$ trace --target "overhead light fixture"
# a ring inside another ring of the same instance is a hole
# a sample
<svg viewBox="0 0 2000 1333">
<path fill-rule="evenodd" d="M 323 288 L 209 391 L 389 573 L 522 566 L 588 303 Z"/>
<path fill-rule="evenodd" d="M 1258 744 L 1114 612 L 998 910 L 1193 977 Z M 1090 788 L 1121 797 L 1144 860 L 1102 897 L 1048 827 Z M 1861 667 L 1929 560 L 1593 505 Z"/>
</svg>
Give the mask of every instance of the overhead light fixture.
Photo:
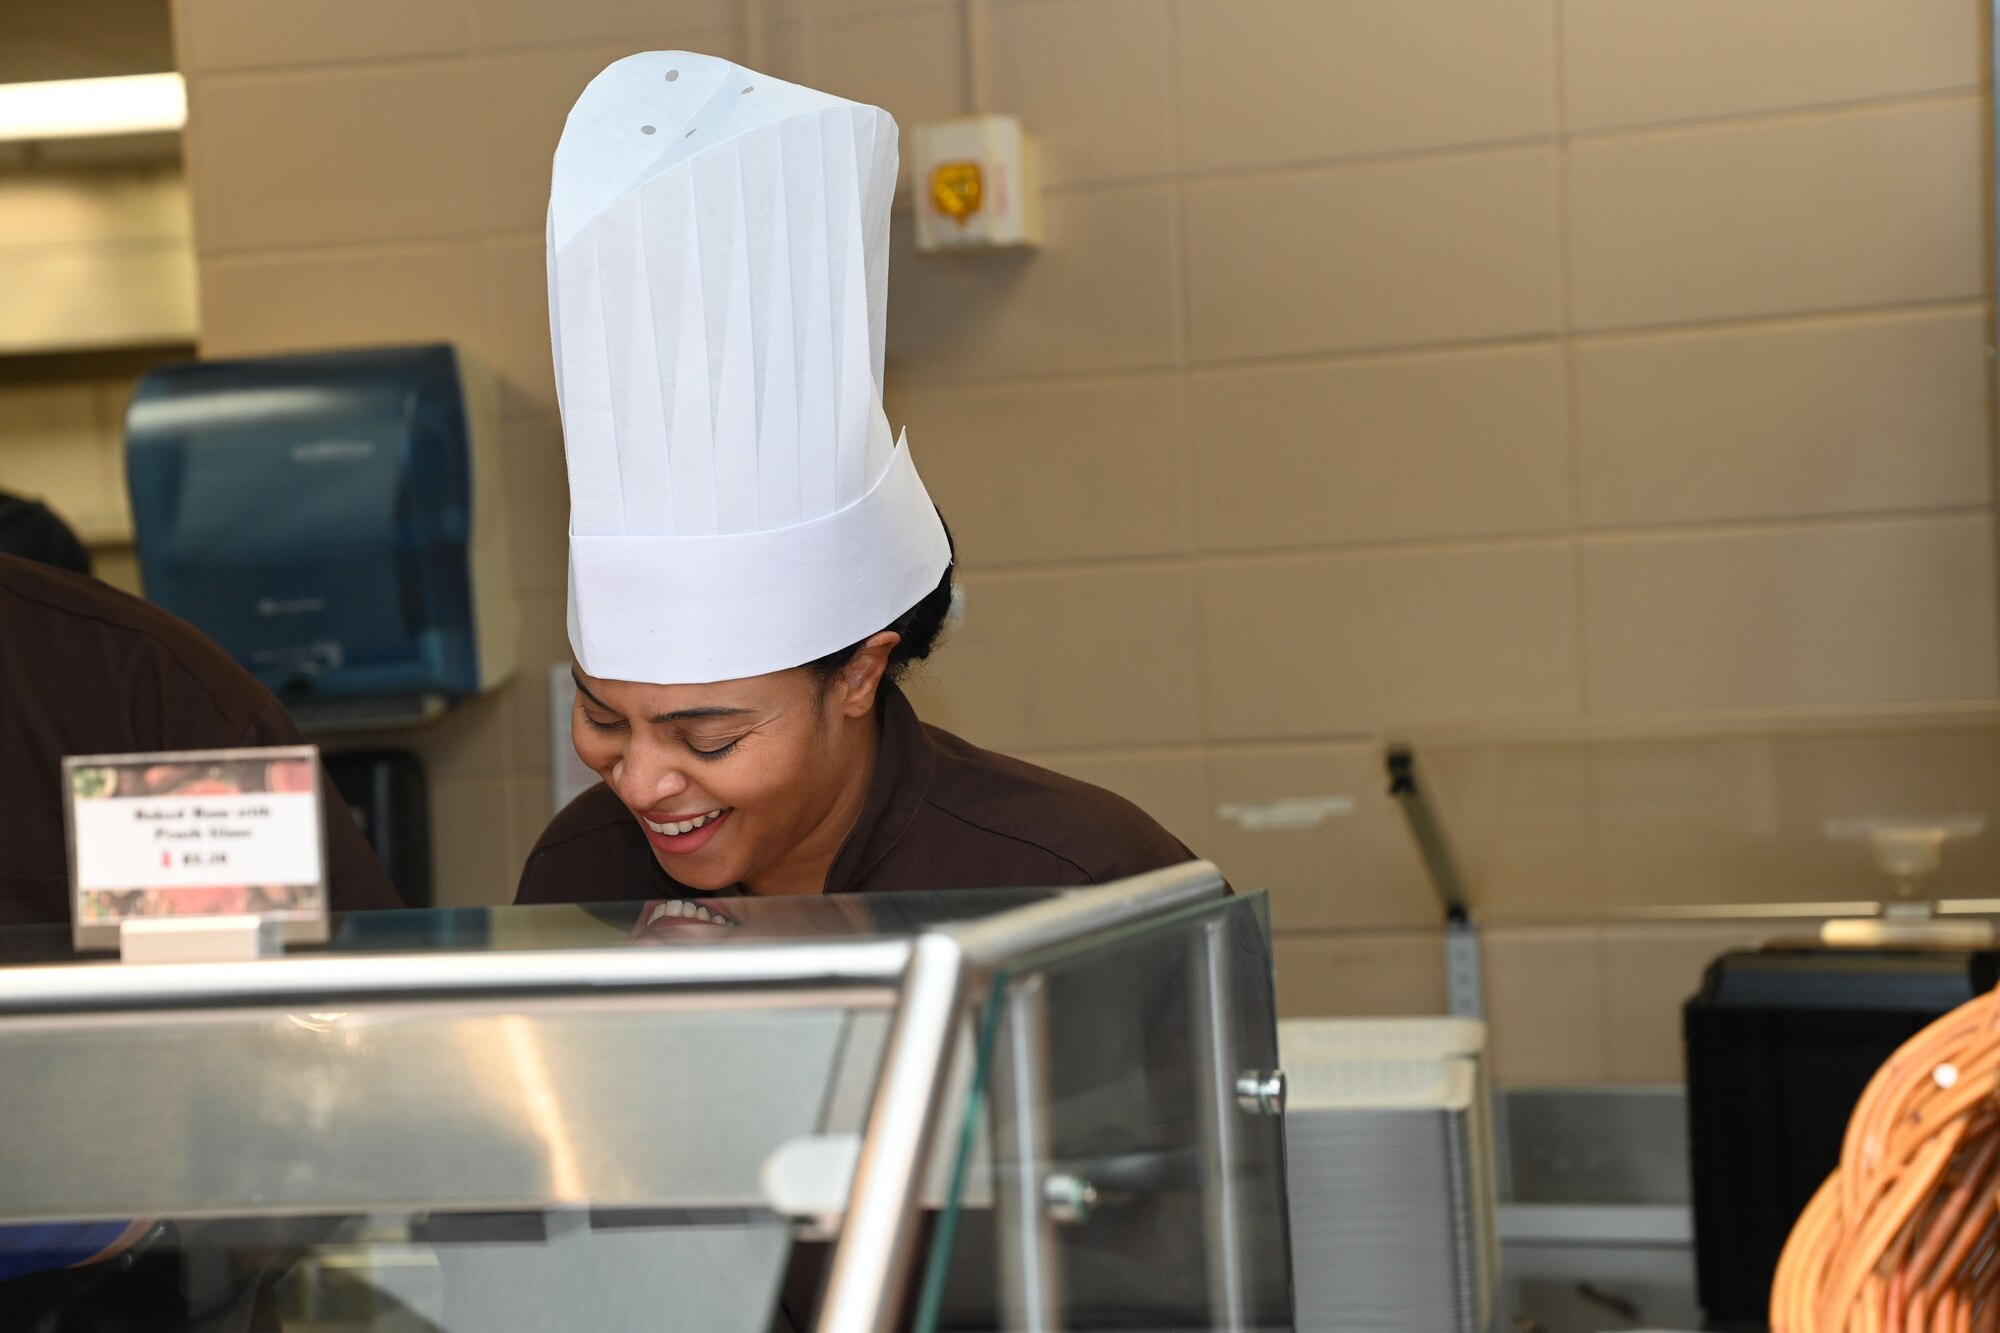
<svg viewBox="0 0 2000 1333">
<path fill-rule="evenodd" d="M 0 141 L 42 140 L 182 130 L 186 120 L 185 84 L 178 72 L 140 75 L 0 84 Z"/>
</svg>

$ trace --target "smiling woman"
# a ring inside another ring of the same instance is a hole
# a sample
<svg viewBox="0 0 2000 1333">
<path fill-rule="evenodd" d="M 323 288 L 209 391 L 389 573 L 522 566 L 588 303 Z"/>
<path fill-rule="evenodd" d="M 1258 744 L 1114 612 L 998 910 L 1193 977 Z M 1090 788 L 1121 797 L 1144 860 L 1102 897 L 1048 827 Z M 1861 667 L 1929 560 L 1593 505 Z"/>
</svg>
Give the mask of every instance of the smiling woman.
<svg viewBox="0 0 2000 1333">
<path fill-rule="evenodd" d="M 1187 859 L 1190 852 L 1133 805 L 1113 794 L 981 749 L 918 720 L 895 679 L 936 645 L 952 595 L 949 569 L 934 591 L 890 628 L 805 666 L 709 685 L 675 686 L 594 678 L 579 670 L 571 730 L 578 753 L 604 779 L 553 820 L 531 856 L 517 898 L 523 902 L 658 898 L 689 904 L 671 915 L 688 925 L 729 923 L 693 909 L 699 895 L 744 892 L 773 895 L 1091 883 Z"/>
<path fill-rule="evenodd" d="M 603 780 L 555 818 L 530 856 L 517 898 L 523 902 L 667 899 L 668 918 L 708 926 L 718 914 L 688 909 L 699 895 L 1083 885 L 1188 859 L 1190 852 L 1128 801 L 976 747 L 920 722 L 895 682 L 936 646 L 953 601 L 953 548 L 904 442 L 892 435 L 881 405 L 888 220 L 896 173 L 896 126 L 886 113 L 694 55 L 655 52 L 620 60 L 593 80 L 571 114 L 556 154 L 549 219 L 551 318 L 571 488 L 570 630 L 577 691 L 571 731 L 578 754 Z"/>
<path fill-rule="evenodd" d="M 679 884 L 713 892 L 741 884 L 769 894 L 820 892 L 827 865 L 860 811 L 865 777 L 873 765 L 873 728 L 849 725 L 872 714 L 873 698 L 859 698 L 860 680 L 838 680 L 822 689 L 809 672 L 781 672 L 713 686 L 664 686 L 580 679 L 573 729 L 578 753 L 636 818 L 657 858 Z"/>
</svg>

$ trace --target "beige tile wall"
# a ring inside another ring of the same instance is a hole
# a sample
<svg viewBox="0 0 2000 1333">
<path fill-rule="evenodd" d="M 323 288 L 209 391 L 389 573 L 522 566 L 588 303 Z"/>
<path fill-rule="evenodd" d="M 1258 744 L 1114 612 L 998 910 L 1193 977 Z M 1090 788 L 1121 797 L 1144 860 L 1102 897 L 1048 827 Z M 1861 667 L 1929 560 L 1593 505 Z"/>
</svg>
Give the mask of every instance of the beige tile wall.
<svg viewBox="0 0 2000 1333">
<path fill-rule="evenodd" d="M 124 404 L 131 387 L 128 380 L 84 376 L 25 383 L 0 383 L 0 490 L 40 501 L 61 517 L 88 544 L 94 546 L 130 546 L 132 524 L 125 488 L 122 436 Z"/>
<path fill-rule="evenodd" d="M 172 152 L 126 147 L 124 153 L 98 162 L 36 160 L 23 155 L 0 163 L 0 489 L 43 501 L 97 550 L 100 569 L 124 586 L 137 586 L 130 554 L 131 522 L 124 481 L 122 421 L 134 374 L 161 356 L 184 355 L 196 325 L 196 274 L 187 179 Z"/>
<path fill-rule="evenodd" d="M 99 165 L 0 164 L 0 355 L 63 353 L 191 342 L 195 327 L 195 272 L 187 182 L 177 161 L 170 160 Z"/>
<path fill-rule="evenodd" d="M 892 271 L 890 399 L 962 544 L 970 619 L 918 689 L 925 710 L 971 737 L 1123 790 L 1276 904 L 1282 1004 L 1291 1012 L 1409 1013 L 1443 1003 L 1435 908 L 1379 777 L 1379 735 L 1414 724 L 1658 710 L 1842 708 L 2000 696 L 1996 648 L 1980 7 L 1967 0 L 995 0 L 991 60 L 996 95 L 1045 141 L 1048 245 L 1038 254 L 926 261 L 898 222 Z M 768 32 L 745 34 L 729 0 L 449 0 L 413 8 L 368 0 L 296 16 L 243 0 L 181 0 L 205 347 L 211 353 L 448 336 L 481 351 L 503 376 L 527 668 L 503 696 L 416 740 L 432 763 L 446 898 L 498 901 L 547 812 L 546 665 L 561 658 L 563 505 L 540 258 L 548 155 L 575 92 L 615 54 L 656 46 L 771 51 L 776 72 L 884 104 L 908 121 L 962 112 L 962 19 L 947 0 L 775 0 Z M 1751 928 L 1644 933 L 1587 919 L 1633 898 L 1705 898 L 1713 862 L 1662 855 L 1675 832 L 1600 846 L 1590 822 L 1621 799 L 1620 775 L 1525 755 L 1476 846 L 1497 921 L 1489 977 L 1503 1078 L 1672 1078 L 1675 1011 L 1707 958 Z M 1250 832 L 1223 806 L 1330 795 L 1355 803 L 1311 828 Z"/>
<path fill-rule="evenodd" d="M 1669 1083 L 1684 1077 L 1681 1013 L 1683 1003 L 1699 991 L 1707 964 L 1731 949 L 1753 949 L 1772 940 L 1810 940 L 1818 929 L 1817 919 L 1762 919 L 1721 924 L 1530 927 L 1498 927 L 1488 932 L 1484 955 L 1486 996 L 1492 1018 L 1491 1053 L 1496 1079 L 1511 1084 L 1619 1082 Z"/>
</svg>

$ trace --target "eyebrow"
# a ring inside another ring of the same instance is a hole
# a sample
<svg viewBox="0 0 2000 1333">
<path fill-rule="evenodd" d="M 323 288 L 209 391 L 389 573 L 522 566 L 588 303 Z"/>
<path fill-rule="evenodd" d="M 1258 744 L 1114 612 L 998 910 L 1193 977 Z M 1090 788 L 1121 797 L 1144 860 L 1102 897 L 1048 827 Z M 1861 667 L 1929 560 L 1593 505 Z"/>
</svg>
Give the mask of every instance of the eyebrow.
<svg viewBox="0 0 2000 1333">
<path fill-rule="evenodd" d="M 729 717 L 750 714 L 753 710 L 744 708 L 720 706 L 704 706 L 651 715 L 647 720 L 653 724 Z"/>
<path fill-rule="evenodd" d="M 724 706 L 702 706 L 651 715 L 646 721 L 655 724 L 736 716 L 751 713 L 752 709 Z M 570 673 L 577 689 L 593 703 L 605 711 L 615 714 L 620 712 L 603 701 L 585 686 L 578 672 L 573 666 Z"/>
</svg>

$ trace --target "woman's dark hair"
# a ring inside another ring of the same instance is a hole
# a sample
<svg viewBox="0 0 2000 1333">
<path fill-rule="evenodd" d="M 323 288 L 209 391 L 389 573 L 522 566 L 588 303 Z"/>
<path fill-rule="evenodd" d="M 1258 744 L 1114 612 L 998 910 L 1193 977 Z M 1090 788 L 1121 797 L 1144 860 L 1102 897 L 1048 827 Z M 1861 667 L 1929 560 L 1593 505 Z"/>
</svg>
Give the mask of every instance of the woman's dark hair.
<svg viewBox="0 0 2000 1333">
<path fill-rule="evenodd" d="M 884 678 L 891 681 L 899 680 L 911 665 L 926 660 L 938 645 L 952 604 L 955 564 L 955 545 L 951 539 L 949 527 L 945 525 L 947 541 L 952 557 L 935 588 L 884 629 L 900 635 L 900 642 L 891 650 Z M 806 664 L 823 691 L 853 659 L 868 640 L 864 639 Z"/>
</svg>

